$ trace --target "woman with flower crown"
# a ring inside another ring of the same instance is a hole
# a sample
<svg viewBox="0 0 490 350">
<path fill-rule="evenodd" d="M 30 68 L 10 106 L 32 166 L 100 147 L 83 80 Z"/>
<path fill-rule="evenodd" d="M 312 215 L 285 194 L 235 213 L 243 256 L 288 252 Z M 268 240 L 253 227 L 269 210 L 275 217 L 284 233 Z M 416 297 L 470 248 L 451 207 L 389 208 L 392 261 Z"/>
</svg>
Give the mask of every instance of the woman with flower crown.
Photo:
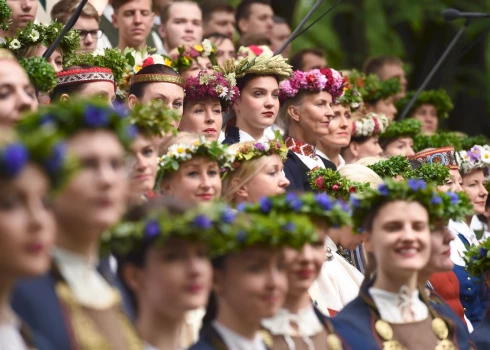
<svg viewBox="0 0 490 350">
<path fill-rule="evenodd" d="M 53 203 L 53 208 L 57 225 L 57 237 L 50 271 L 41 277 L 23 281 L 17 285 L 12 298 L 13 308 L 38 335 L 49 345 L 45 349 L 141 349 L 141 344 L 134 330 L 122 311 L 120 294 L 110 285 L 113 277 L 109 269 L 97 271 L 99 243 L 102 233 L 120 220 L 126 206 L 128 184 L 125 163 L 125 149 L 132 141 L 136 132 L 135 127 L 129 124 L 126 116 L 100 102 L 71 100 L 60 104 L 43 107 L 39 112 L 25 117 L 19 127 L 23 132 L 32 133 L 42 130 L 58 130 L 67 140 L 67 149 L 77 157 L 80 169 L 59 193 Z"/>
<path fill-rule="evenodd" d="M 9 304 L 11 292 L 17 279 L 38 277 L 46 273 L 51 265 L 51 250 L 55 239 L 56 225 L 53 213 L 48 203 L 52 190 L 59 189 L 71 173 L 70 163 L 66 157 L 64 143 L 54 132 L 39 132 L 35 135 L 23 135 L 19 138 L 4 129 L 0 136 L 0 235 L 2 242 L 0 249 L 2 275 L 1 286 L 2 301 L 0 305 L 1 325 L 0 348 L 17 349 L 46 348 L 41 338 L 31 333 L 25 323 L 18 317 Z"/>
<path fill-rule="evenodd" d="M 428 301 L 426 295 L 418 291 L 418 274 L 429 262 L 431 251 L 431 238 L 430 227 L 451 202 L 450 197 L 443 193 L 435 191 L 433 187 L 420 180 L 396 181 L 388 179 L 377 189 L 368 188 L 351 198 L 353 209 L 354 230 L 363 230 L 366 236 L 364 246 L 368 255 L 368 269 L 365 280 L 358 297 L 344 308 L 332 321 L 336 331 L 354 349 L 379 349 L 383 348 L 410 349 L 438 349 L 442 348 L 473 349 L 466 327 L 461 322 L 454 323 L 446 308 Z"/>
<path fill-rule="evenodd" d="M 228 79 L 220 73 L 211 71 L 212 72 L 201 71 L 197 77 L 188 77 L 186 81 L 183 117 L 179 126 L 179 130 L 199 134 L 204 136 L 211 141 L 215 141 L 219 138 L 223 123 L 223 114 L 229 110 L 239 96 L 239 91 L 236 85 L 236 81 L 232 81 Z"/>
<path fill-rule="evenodd" d="M 212 274 L 209 246 L 217 232 L 217 226 L 223 219 L 232 220 L 235 215 L 230 208 L 221 204 L 197 207 L 174 200 L 159 198 L 150 201 L 143 206 L 135 208 L 126 215 L 126 219 L 112 230 L 110 237 L 106 237 L 103 242 L 118 259 L 118 273 L 130 293 L 132 302 L 137 310 L 135 324 L 141 338 L 148 344 L 145 349 L 150 350 L 162 349 L 175 350 L 186 348 L 197 341 L 197 332 L 191 332 L 187 326 L 189 312 L 206 306 L 211 288 Z"/>
<path fill-rule="evenodd" d="M 270 49 L 260 49 L 257 54 L 251 53 L 245 57 L 241 56 L 235 61 L 229 61 L 219 66 L 218 70 L 231 81 L 235 80 L 240 93 L 234 105 L 232 115 L 225 128 L 223 143 L 230 145 L 235 143 L 253 141 L 260 141 L 275 138 L 273 127 L 279 110 L 279 83 L 290 76 L 292 72 L 291 67 L 281 55 L 274 56 Z M 240 53 L 245 49 L 241 48 Z"/>
<path fill-rule="evenodd" d="M 220 197 L 221 195 L 222 184 L 220 176 L 222 167 L 226 166 L 231 159 L 226 146 L 221 144 L 216 141 L 209 141 L 205 137 L 185 132 L 181 132 L 175 136 L 166 138 L 164 142 L 160 145 L 159 154 L 156 187 L 163 195 L 194 203 L 209 202 Z"/>
<path fill-rule="evenodd" d="M 319 240 L 314 244 L 306 244 L 300 249 L 285 248 L 284 252 L 288 281 L 288 291 L 282 308 L 273 317 L 262 320 L 262 325 L 272 336 L 272 349 L 342 349 L 342 341 L 336 336 L 330 321 L 325 316 L 323 309 L 324 305 L 320 304 L 317 299 L 312 300 L 318 293 L 316 281 L 319 275 L 325 260 L 325 250 L 323 245 L 328 227 L 350 225 L 351 222 L 348 209 L 343 202 L 334 199 L 325 194 L 315 194 L 310 192 L 299 195 L 293 193 L 272 197 L 264 198 L 258 203 L 245 206 L 244 212 L 260 212 L 268 214 L 277 213 L 301 215 L 306 215 L 314 223 Z"/>
<path fill-rule="evenodd" d="M 399 122 L 393 122 L 388 126 L 384 132 L 379 135 L 379 142 L 383 150 L 385 155 L 389 157 L 401 155 L 407 157 L 413 156 L 415 153 L 413 149 L 413 138 L 420 133 L 421 127 L 420 121 L 412 119 L 406 119 Z"/>
<path fill-rule="evenodd" d="M 235 205 L 246 202 L 255 203 L 262 197 L 283 194 L 290 183 L 283 172 L 283 163 L 287 156 L 287 149 L 282 141 L 274 139 L 274 140 L 254 142 L 244 142 L 232 145 L 229 149 L 233 159 L 228 167 L 223 174 L 222 179 L 222 193 L 223 199 Z"/>
<path fill-rule="evenodd" d="M 214 65 L 217 65 L 216 55 L 217 50 L 214 44 L 208 39 L 204 39 L 202 43 L 191 46 L 185 45 L 176 48 L 169 53 L 170 65 L 184 78 L 197 77 L 202 70 L 211 71 Z"/>
<path fill-rule="evenodd" d="M 0 127 L 5 128 L 12 128 L 19 120 L 23 112 L 36 110 L 38 106 L 38 102 L 35 89 L 22 67 L 9 50 L 0 49 L 0 89 L 5 92 L 0 95 Z"/>
<path fill-rule="evenodd" d="M 352 135 L 349 145 L 341 150 L 341 155 L 347 164 L 354 163 L 361 159 L 368 157 L 380 156 L 384 152 L 379 144 L 379 134 L 384 132 L 391 122 L 387 117 L 382 114 L 369 113 L 362 118 L 361 118 L 352 122 Z"/>
<path fill-rule="evenodd" d="M 316 142 L 329 133 L 329 125 L 334 116 L 332 107 L 336 100 L 342 95 L 344 84 L 341 73 L 329 68 L 319 70 L 315 69 L 308 72 L 295 71 L 290 79 L 282 83 L 280 94 L 282 104 L 279 114 L 280 126 L 284 129 L 286 136 L 285 143 L 290 151 L 285 166 L 288 177 L 292 183 L 300 183 L 299 190 L 311 190 L 306 174 L 315 167 L 336 169 L 335 164 L 316 154 Z"/>
<path fill-rule="evenodd" d="M 209 302 L 199 340 L 190 350 L 233 349 L 253 349 L 264 350 L 271 346 L 270 337 L 260 331 L 262 320 L 273 317 L 283 304 L 287 290 L 287 276 L 284 251 L 285 246 L 300 250 L 304 244 L 318 242 L 318 237 L 310 220 L 305 215 L 284 213 L 268 214 L 259 211 L 252 213 L 239 213 L 234 220 L 221 220 L 219 234 L 213 239 L 217 242 L 212 250 L 214 257 L 212 261 L 214 270 L 213 292 Z"/>
<path fill-rule="evenodd" d="M 471 246 L 478 245 L 481 237 L 477 237 L 470 225 L 474 215 L 479 215 L 485 211 L 485 205 L 488 193 L 485 187 L 485 170 L 489 168 L 490 164 L 485 156 L 488 152 L 488 146 L 483 146 L 475 145 L 471 150 L 458 152 L 456 155 L 459 167 L 459 170 L 462 175 L 462 189 L 468 196 L 473 206 L 473 215 L 466 216 L 464 220 L 458 221 L 450 220 L 448 228 L 455 237 L 455 240 L 451 242 L 451 259 L 454 263 L 454 271 L 459 280 L 460 288 L 460 299 L 465 311 L 466 315 L 475 328 L 483 317 L 489 298 L 488 292 L 484 287 L 482 280 L 471 276 L 465 268 L 466 264 L 462 257 Z"/>
</svg>

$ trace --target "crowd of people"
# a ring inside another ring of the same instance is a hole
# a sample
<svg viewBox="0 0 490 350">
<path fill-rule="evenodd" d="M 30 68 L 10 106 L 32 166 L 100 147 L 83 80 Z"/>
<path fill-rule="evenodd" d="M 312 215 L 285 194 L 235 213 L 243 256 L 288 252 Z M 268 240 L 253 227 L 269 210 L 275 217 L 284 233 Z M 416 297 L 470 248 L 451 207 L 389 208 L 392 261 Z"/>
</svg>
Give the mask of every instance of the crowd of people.
<svg viewBox="0 0 490 350">
<path fill-rule="evenodd" d="M 286 20 L 275 15 L 269 0 L 242 0 L 236 8 L 221 0 L 100 0 L 87 2 L 71 30 L 60 36 L 64 26 L 77 10 L 81 0 L 58 0 L 51 8 L 51 23 L 36 21 L 38 0 L 0 0 L 0 350 L 136 350 L 253 350 L 490 349 L 490 143 L 488 138 L 439 129 L 439 124 L 454 108 L 450 97 L 443 89 L 422 91 L 403 118 L 402 113 L 412 99 L 401 59 L 391 56 L 368 57 L 362 71 L 329 68 L 324 51 L 315 47 L 292 53 L 290 45 L 282 50 L 292 32 Z"/>
</svg>

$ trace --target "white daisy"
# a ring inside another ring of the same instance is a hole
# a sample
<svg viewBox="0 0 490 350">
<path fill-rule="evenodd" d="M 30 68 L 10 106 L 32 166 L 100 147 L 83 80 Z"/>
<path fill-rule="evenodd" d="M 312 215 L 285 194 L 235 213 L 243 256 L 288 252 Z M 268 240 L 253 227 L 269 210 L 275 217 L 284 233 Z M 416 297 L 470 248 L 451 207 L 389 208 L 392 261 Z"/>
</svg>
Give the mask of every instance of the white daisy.
<svg viewBox="0 0 490 350">
<path fill-rule="evenodd" d="M 37 42 L 38 38 L 39 40 L 40 35 L 38 31 L 34 29 L 33 29 L 29 35 L 28 36 L 33 42 Z"/>
<path fill-rule="evenodd" d="M 19 40 L 17 39 L 13 39 L 15 40 L 12 40 L 9 46 L 10 49 L 15 50 L 19 49 L 21 46 L 21 44 Z"/>
<path fill-rule="evenodd" d="M 208 57 L 212 52 L 213 49 L 212 44 L 209 39 L 204 39 L 202 43 L 203 51 L 203 55 L 204 57 Z"/>
</svg>

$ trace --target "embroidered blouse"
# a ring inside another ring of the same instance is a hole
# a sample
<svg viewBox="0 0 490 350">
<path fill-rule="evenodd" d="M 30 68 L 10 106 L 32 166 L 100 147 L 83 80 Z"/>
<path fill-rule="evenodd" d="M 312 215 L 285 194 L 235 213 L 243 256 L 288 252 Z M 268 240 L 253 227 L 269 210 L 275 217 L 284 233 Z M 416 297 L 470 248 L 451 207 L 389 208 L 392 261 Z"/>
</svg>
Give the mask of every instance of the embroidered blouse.
<svg viewBox="0 0 490 350">
<path fill-rule="evenodd" d="M 323 162 L 320 158 L 316 153 L 317 151 L 316 147 L 304 142 L 289 136 L 285 139 L 285 143 L 289 150 L 295 153 L 298 157 L 310 170 L 317 167 L 326 168 Z"/>
</svg>

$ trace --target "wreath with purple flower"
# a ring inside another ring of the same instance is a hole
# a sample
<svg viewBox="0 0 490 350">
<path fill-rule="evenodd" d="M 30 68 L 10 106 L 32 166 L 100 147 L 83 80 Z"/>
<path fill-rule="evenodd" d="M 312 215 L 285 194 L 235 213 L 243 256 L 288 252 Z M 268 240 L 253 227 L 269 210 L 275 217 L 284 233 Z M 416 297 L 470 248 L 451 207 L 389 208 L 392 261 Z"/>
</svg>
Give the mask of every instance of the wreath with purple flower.
<svg viewBox="0 0 490 350">
<path fill-rule="evenodd" d="M 465 252 L 465 256 L 462 258 L 465 260 L 466 270 L 472 275 L 476 277 L 481 278 L 483 275 L 487 286 L 490 285 L 490 278 L 489 274 L 490 270 L 490 238 L 488 238 L 479 245 L 473 245 Z"/>
</svg>

